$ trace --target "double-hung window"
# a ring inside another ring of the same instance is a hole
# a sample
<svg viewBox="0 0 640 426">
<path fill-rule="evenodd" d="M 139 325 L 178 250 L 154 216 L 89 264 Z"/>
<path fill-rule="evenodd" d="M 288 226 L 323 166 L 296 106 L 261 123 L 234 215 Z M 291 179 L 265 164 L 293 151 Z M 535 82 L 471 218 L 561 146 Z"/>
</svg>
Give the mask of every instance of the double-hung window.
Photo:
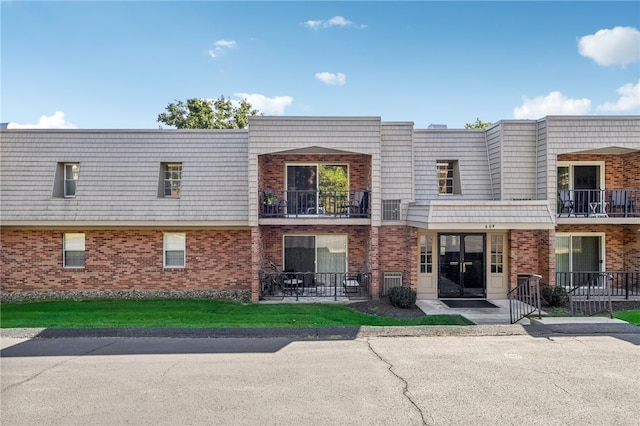
<svg viewBox="0 0 640 426">
<path fill-rule="evenodd" d="M 458 161 L 454 160 L 437 160 L 436 164 L 437 168 L 438 188 L 438 193 L 442 195 L 455 194 L 461 194 L 460 186 L 458 165 Z"/>
<path fill-rule="evenodd" d="M 164 233 L 164 268 L 185 268 L 186 239 L 186 233 Z"/>
<path fill-rule="evenodd" d="M 162 184 L 163 191 L 161 196 L 169 198 L 174 197 L 180 197 L 181 193 L 182 169 L 182 163 L 162 163 L 162 173 L 163 177 Z"/>
<path fill-rule="evenodd" d="M 64 233 L 63 238 L 63 266 L 66 268 L 85 268 L 85 233 Z"/>
<path fill-rule="evenodd" d="M 71 198 L 75 197 L 77 184 L 79 176 L 79 163 L 64 163 L 64 198 Z"/>
</svg>

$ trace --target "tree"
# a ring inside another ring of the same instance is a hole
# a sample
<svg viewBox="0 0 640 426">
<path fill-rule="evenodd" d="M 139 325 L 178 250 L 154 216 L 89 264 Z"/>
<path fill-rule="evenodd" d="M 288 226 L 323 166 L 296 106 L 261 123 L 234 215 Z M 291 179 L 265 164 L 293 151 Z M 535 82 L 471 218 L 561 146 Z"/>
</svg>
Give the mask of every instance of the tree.
<svg viewBox="0 0 640 426">
<path fill-rule="evenodd" d="M 488 127 L 492 125 L 492 123 L 490 122 L 483 122 L 478 118 L 477 118 L 475 123 L 469 123 L 465 124 L 464 128 L 467 129 L 483 129 Z"/>
<path fill-rule="evenodd" d="M 181 129 L 239 129 L 248 127 L 248 117 L 258 115 L 259 111 L 252 108 L 252 106 L 246 99 L 242 99 L 238 106 L 234 106 L 231 100 L 223 96 L 215 100 L 191 98 L 185 102 L 178 100 L 174 103 L 169 103 L 166 108 L 166 112 L 158 114 L 157 121 Z"/>
</svg>

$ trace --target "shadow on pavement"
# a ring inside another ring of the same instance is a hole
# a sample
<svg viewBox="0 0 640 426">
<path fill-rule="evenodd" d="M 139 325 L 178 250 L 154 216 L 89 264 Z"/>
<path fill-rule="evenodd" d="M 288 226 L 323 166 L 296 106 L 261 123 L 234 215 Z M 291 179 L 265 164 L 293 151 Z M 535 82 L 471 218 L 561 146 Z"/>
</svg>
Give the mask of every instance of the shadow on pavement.
<svg viewBox="0 0 640 426">
<path fill-rule="evenodd" d="M 164 328 L 106 328 L 84 329 L 45 329 L 34 332 L 27 330 L 3 330 L 2 337 L 27 338 L 31 339 L 0 350 L 0 357 L 75 356 L 89 356 L 136 354 L 184 354 L 207 353 L 275 353 L 294 341 L 327 340 L 354 340 L 358 335 L 360 327 L 336 327 L 334 328 L 301 328 L 297 329 L 279 328 L 180 329 Z"/>
</svg>

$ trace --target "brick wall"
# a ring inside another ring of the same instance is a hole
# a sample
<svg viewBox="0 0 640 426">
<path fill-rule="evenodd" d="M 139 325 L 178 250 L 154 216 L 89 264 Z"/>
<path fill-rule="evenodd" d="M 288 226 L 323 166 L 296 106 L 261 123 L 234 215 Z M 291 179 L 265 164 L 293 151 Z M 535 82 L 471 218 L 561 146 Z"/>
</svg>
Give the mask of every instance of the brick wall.
<svg viewBox="0 0 640 426">
<path fill-rule="evenodd" d="M 640 271 L 640 265 L 638 259 L 638 253 L 640 250 L 640 239 L 638 236 L 638 227 L 630 225 L 621 226 L 621 225 L 576 224 L 572 225 L 558 225 L 556 232 L 561 233 L 573 233 L 596 232 L 605 233 L 605 252 L 606 260 L 605 269 L 609 271 Z"/>
<path fill-rule="evenodd" d="M 350 189 L 354 190 L 359 189 L 370 189 L 370 175 L 371 165 L 369 156 L 357 154 L 349 155 L 300 155 L 286 154 L 284 155 L 273 154 L 259 156 L 259 189 L 279 191 L 279 190 L 285 190 L 286 168 L 286 163 L 302 163 L 343 164 L 348 163 Z"/>
<path fill-rule="evenodd" d="M 554 282 L 555 264 L 555 258 L 551 258 L 551 231 L 539 230 L 511 230 L 508 237 L 509 251 L 509 289 L 513 288 L 517 283 L 517 276 L 519 273 L 532 274 L 537 274 L 542 276 L 541 282 L 546 283 Z"/>
<path fill-rule="evenodd" d="M 414 246 L 414 239 L 417 245 L 417 232 L 411 232 L 414 228 L 402 226 L 383 226 L 379 228 L 379 266 L 381 273 L 388 272 L 402 272 L 403 276 L 403 285 L 416 288 L 417 281 L 411 280 L 412 272 L 418 266 L 412 267 L 412 258 L 416 257 L 417 250 Z M 413 234 L 415 234 L 414 238 L 412 239 Z"/>
<path fill-rule="evenodd" d="M 564 154 L 558 155 L 557 161 L 605 161 L 605 189 L 640 189 L 640 173 L 637 172 L 640 170 L 640 153 L 631 153 L 622 155 L 607 154 L 605 155 L 591 154 Z"/>
<path fill-rule="evenodd" d="M 283 235 L 321 235 L 340 234 L 347 235 L 348 261 L 348 267 L 349 271 L 365 271 L 369 270 L 368 260 L 369 252 L 368 239 L 369 241 L 369 227 L 365 226 L 333 226 L 311 225 L 302 227 L 298 225 L 286 226 L 262 226 L 261 230 L 264 258 L 275 263 L 279 271 L 283 271 Z M 270 269 L 264 264 L 265 269 Z"/>
<path fill-rule="evenodd" d="M 5 292 L 26 291 L 61 291 L 120 290 L 157 291 L 180 290 L 249 290 L 251 286 L 251 230 L 201 230 L 177 231 L 186 233 L 186 267 L 182 269 L 163 269 L 163 232 L 158 230 L 72 230 L 85 233 L 85 268 L 79 269 L 63 268 L 63 230 L 12 230 L 2 229 L 1 234 L 2 248 L 0 256 L 1 262 L 1 290 Z"/>
<path fill-rule="evenodd" d="M 638 226 L 627 225 L 623 227 L 624 260 L 624 270 L 629 271 L 640 271 L 640 230 Z"/>
</svg>

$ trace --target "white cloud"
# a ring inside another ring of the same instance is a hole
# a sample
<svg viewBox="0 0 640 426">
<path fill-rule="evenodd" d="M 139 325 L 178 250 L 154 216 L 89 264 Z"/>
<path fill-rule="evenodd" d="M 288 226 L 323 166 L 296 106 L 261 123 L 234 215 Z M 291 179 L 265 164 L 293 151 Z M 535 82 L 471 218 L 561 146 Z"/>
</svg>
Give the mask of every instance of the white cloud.
<svg viewBox="0 0 640 426">
<path fill-rule="evenodd" d="M 241 99 L 245 99 L 256 109 L 261 113 L 267 115 L 284 115 L 284 110 L 293 103 L 293 98 L 289 96 L 278 96 L 271 98 L 258 94 L 237 93 L 233 95 Z"/>
<path fill-rule="evenodd" d="M 304 25 L 310 29 L 317 30 L 321 28 L 340 27 L 350 27 L 365 28 L 368 26 L 360 24 L 357 24 L 341 16 L 335 16 L 327 20 L 310 20 L 305 22 Z"/>
<path fill-rule="evenodd" d="M 338 85 L 343 86 L 346 82 L 346 75 L 342 73 L 338 73 L 336 74 L 328 72 L 324 72 L 320 73 L 316 73 L 314 77 L 327 85 Z"/>
<path fill-rule="evenodd" d="M 513 114 L 515 119 L 536 119 L 548 115 L 582 115 L 587 114 L 590 110 L 591 104 L 591 100 L 587 99 L 571 99 L 565 96 L 560 91 L 554 91 L 545 96 L 539 96 L 532 99 L 523 96 L 523 105 L 515 108 Z"/>
<path fill-rule="evenodd" d="M 209 56 L 214 59 L 227 52 L 227 50 L 237 48 L 237 42 L 233 40 L 219 40 L 214 43 L 214 48 L 208 51 Z"/>
<path fill-rule="evenodd" d="M 8 123 L 7 128 L 12 129 L 74 129 L 78 127 L 73 124 L 66 121 L 64 117 L 64 112 L 60 111 L 56 111 L 53 115 L 49 116 L 42 115 L 39 120 L 37 124 L 28 124 Z"/>
<path fill-rule="evenodd" d="M 597 63 L 604 66 L 615 65 L 624 65 L 638 61 L 640 61 L 640 31 L 632 27 L 621 27 L 619 26 L 612 29 L 603 29 L 598 31 L 594 34 L 585 36 L 579 39 L 578 44 L 579 53 L 584 56 L 592 59 Z"/>
<path fill-rule="evenodd" d="M 597 107 L 598 110 L 603 111 L 616 111 L 620 112 L 629 111 L 637 111 L 640 107 L 640 81 L 634 85 L 633 83 L 628 83 L 617 89 L 620 96 L 616 102 L 607 102 Z"/>
</svg>

